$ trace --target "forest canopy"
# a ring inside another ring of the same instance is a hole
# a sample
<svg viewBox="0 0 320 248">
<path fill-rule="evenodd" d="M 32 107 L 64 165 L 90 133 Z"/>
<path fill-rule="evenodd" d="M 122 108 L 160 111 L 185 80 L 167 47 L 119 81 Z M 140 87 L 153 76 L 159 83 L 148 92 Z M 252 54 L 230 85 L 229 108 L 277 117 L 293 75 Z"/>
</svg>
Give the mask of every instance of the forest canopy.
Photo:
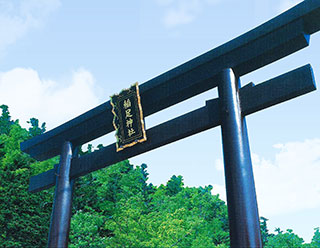
<svg viewBox="0 0 320 248">
<path fill-rule="evenodd" d="M 229 247 L 229 234 L 227 210 L 226 204 L 216 195 L 211 194 L 212 186 L 198 187 L 185 187 L 182 176 L 172 176 L 165 185 L 155 186 L 148 182 L 147 165 L 134 166 L 127 160 L 76 179 L 74 191 L 69 247 L 198 247 Z M 0 241 L 1 247 L 46 247 L 54 191 L 51 189 L 32 194 L 28 192 L 28 185 L 30 177 L 52 168 L 60 161 L 58 157 L 41 162 L 36 161 L 20 150 L 20 143 L 46 131 L 45 123 L 41 124 L 34 118 L 30 119 L 28 129 L 22 128 L 18 120 L 12 120 L 7 106 L 1 104 L 0 131 Z M 307 244 L 290 229 L 283 231 L 277 228 L 274 234 L 269 232 L 266 218 L 261 217 L 261 230 L 264 247 L 320 247 L 320 230 L 316 227 L 311 243 Z M 80 154 L 93 152 L 93 148 L 90 144 L 86 152 L 81 151 Z"/>
</svg>

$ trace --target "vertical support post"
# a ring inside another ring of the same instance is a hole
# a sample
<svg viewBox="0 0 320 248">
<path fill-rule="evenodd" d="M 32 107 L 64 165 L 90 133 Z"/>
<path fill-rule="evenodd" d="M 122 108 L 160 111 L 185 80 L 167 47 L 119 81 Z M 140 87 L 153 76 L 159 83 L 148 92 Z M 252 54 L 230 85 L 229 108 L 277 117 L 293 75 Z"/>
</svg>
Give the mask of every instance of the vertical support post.
<svg viewBox="0 0 320 248">
<path fill-rule="evenodd" d="M 59 166 L 57 172 L 56 181 L 56 185 L 52 211 L 48 242 L 48 247 L 68 247 L 68 240 L 70 227 L 70 223 L 71 215 L 73 182 L 70 179 L 70 173 L 72 154 L 72 145 L 68 140 L 63 144 L 62 151 L 60 157 L 60 161 Z"/>
<path fill-rule="evenodd" d="M 231 247 L 262 247 L 261 238 L 259 217 L 256 196 L 252 166 L 245 119 L 241 114 L 239 95 L 239 87 L 240 82 L 231 69 L 226 69 L 222 71 L 220 83 L 218 88 L 220 103 L 221 126 L 223 143 L 224 162 L 229 222 Z"/>
</svg>

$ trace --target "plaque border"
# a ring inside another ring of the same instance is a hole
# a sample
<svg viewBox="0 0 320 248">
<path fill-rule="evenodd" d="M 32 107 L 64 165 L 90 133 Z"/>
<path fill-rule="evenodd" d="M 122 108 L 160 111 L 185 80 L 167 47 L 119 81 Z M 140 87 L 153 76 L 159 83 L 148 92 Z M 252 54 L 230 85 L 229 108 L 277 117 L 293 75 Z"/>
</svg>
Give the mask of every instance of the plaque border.
<svg viewBox="0 0 320 248">
<path fill-rule="evenodd" d="M 117 140 L 116 145 L 116 150 L 117 152 L 121 151 L 126 148 L 129 147 L 133 146 L 138 143 L 141 143 L 147 140 L 146 132 L 145 127 L 142 108 L 140 95 L 138 82 L 134 83 L 136 84 L 131 85 L 131 87 L 126 89 L 123 89 L 119 94 L 115 94 L 110 97 L 110 102 L 112 106 L 113 120 L 113 125 L 116 131 L 115 136 Z M 116 124 L 116 118 L 119 118 L 116 113 L 116 105 L 112 100 L 114 96 L 120 96 L 122 92 L 126 91 L 130 91 L 133 86 L 136 90 L 138 110 L 140 115 L 140 119 L 142 131 L 142 138 L 138 139 L 136 139 L 132 142 L 124 145 L 122 146 L 119 145 L 119 140 L 118 133 L 120 132 L 119 128 Z"/>
</svg>

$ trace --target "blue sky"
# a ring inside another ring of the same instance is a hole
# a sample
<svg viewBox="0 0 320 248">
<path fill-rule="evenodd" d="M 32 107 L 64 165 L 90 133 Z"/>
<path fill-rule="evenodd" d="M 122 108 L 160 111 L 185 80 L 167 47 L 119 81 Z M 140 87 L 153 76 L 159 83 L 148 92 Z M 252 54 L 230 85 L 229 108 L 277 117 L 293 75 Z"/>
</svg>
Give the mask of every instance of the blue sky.
<svg viewBox="0 0 320 248">
<path fill-rule="evenodd" d="M 110 96 L 137 81 L 141 83 L 228 41 L 266 21 L 299 2 L 290 0 L 249 1 L 223 0 L 151 0 L 129 1 L 80 1 L 38 0 L 10 1 L 0 0 L 0 103 L 9 105 L 13 118 L 18 119 L 24 127 L 31 116 L 46 122 L 50 129 L 108 100 Z M 312 238 L 314 228 L 320 225 L 320 134 L 319 130 L 320 122 L 319 108 L 320 104 L 320 93 L 317 91 L 246 117 L 254 169 L 260 215 L 269 218 L 269 228 L 272 232 L 275 227 L 291 228 L 308 242 Z M 131 159 L 136 164 L 147 163 L 151 182 L 158 185 L 167 181 L 173 174 L 183 175 L 186 186 L 213 185 L 215 193 L 225 197 L 220 128 L 215 128 Z M 249 82 L 259 83 L 308 63 L 313 66 L 316 82 L 320 77 L 320 33 L 311 37 L 310 47 L 240 78 L 243 85 Z M 215 89 L 146 118 L 147 128 L 190 111 L 204 105 L 205 101 L 218 96 Z M 116 140 L 111 134 L 95 142 L 108 144 Z"/>
</svg>

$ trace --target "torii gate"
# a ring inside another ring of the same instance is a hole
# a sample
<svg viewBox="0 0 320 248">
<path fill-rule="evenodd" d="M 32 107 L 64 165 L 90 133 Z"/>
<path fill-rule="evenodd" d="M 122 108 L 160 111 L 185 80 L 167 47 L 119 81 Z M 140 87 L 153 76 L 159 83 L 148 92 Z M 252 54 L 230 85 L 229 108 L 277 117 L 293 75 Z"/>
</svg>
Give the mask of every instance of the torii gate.
<svg viewBox="0 0 320 248">
<path fill-rule="evenodd" d="M 311 66 L 306 65 L 255 86 L 252 82 L 240 89 L 240 77 L 308 46 L 310 35 L 320 30 L 320 0 L 305 0 L 296 6 L 252 30 L 210 51 L 140 85 L 141 100 L 144 116 L 147 116 L 215 87 L 218 87 L 219 98 L 206 101 L 205 106 L 146 130 L 148 140 L 116 153 L 116 144 L 112 144 L 92 153 L 80 157 L 76 156 L 75 148 L 114 130 L 112 125 L 113 115 L 110 100 L 48 132 L 21 143 L 21 150 L 40 160 L 45 160 L 57 155 L 61 155 L 59 164 L 55 168 L 30 178 L 29 192 L 36 192 L 56 186 L 49 236 L 48 247 L 67 247 L 70 224 L 73 180 L 94 171 L 139 154 L 146 152 L 205 130 L 221 125 L 224 158 L 231 247 L 262 247 L 256 196 L 245 120 L 245 116 L 266 108 L 312 91 L 316 89 Z"/>
</svg>

